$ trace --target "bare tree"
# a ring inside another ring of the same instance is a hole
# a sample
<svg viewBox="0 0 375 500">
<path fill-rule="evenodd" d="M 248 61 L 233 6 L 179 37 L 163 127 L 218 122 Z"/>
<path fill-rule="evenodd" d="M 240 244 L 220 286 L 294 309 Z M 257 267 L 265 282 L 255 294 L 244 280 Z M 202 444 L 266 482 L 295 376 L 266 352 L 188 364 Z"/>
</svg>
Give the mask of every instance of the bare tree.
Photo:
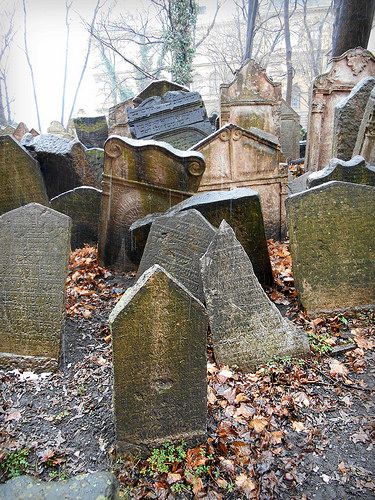
<svg viewBox="0 0 375 500">
<path fill-rule="evenodd" d="M 287 70 L 286 89 L 286 97 L 285 99 L 288 105 L 291 105 L 292 92 L 293 76 L 292 53 L 292 49 L 290 36 L 289 17 L 289 0 L 284 0 L 284 31 L 285 43 L 286 65 Z"/>
<path fill-rule="evenodd" d="M 66 31 L 65 54 L 64 73 L 62 93 L 61 114 L 60 124 L 64 125 L 65 98 L 66 92 L 66 87 L 68 68 L 69 45 L 70 27 L 70 21 L 69 16 L 70 10 L 73 4 L 73 0 L 65 0 L 65 20 Z"/>
<path fill-rule="evenodd" d="M 251 59 L 254 36 L 254 31 L 256 19 L 258 11 L 258 0 L 248 0 L 247 21 L 247 29 L 246 46 L 244 56 L 244 61 Z"/>
<path fill-rule="evenodd" d="M 0 36 L 0 124 L 3 125 L 12 121 L 11 110 L 11 105 L 7 81 L 7 76 L 9 52 L 15 33 L 14 23 L 15 9 L 11 11 L 6 11 L 5 8 L 2 8 L 3 15 L 2 16 L 0 30 L 1 35 Z"/>
</svg>

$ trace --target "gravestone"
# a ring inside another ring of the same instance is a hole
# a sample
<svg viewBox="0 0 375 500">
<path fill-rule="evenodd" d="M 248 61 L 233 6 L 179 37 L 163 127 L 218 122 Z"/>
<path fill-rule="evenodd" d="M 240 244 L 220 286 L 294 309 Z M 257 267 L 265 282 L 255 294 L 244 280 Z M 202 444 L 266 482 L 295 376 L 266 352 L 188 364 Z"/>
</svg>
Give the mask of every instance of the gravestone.
<svg viewBox="0 0 375 500">
<path fill-rule="evenodd" d="M 199 260 L 206 250 L 216 232 L 214 228 L 197 210 L 192 209 L 167 217 L 161 217 L 153 222 L 137 274 L 139 276 L 153 265 L 158 264 L 171 274 L 182 284 L 198 299 L 203 301 L 203 293 Z"/>
<path fill-rule="evenodd" d="M 6 125 L 2 127 L 0 127 L 0 136 L 7 135 L 13 136 L 14 132 L 15 132 L 16 128 L 10 125 Z"/>
<path fill-rule="evenodd" d="M 364 157 L 366 161 L 372 165 L 375 165 L 375 89 L 373 89 L 368 100 L 359 130 L 353 154 L 358 155 L 359 154 Z"/>
<path fill-rule="evenodd" d="M 61 194 L 56 197 L 51 199 L 51 207 L 55 210 L 68 216 L 72 219 L 71 245 L 71 249 L 82 248 L 85 244 L 96 245 L 98 241 L 98 225 L 100 214 L 101 199 L 102 191 L 95 188 L 86 186 L 81 186 L 67 192 Z"/>
<path fill-rule="evenodd" d="M 375 186 L 375 166 L 371 166 L 367 165 L 363 157 L 359 156 L 355 156 L 350 161 L 346 161 L 334 158 L 329 162 L 329 165 L 320 171 L 312 173 L 307 177 L 307 187 L 310 188 L 317 186 L 330 181 L 340 181 Z"/>
<path fill-rule="evenodd" d="M 31 138 L 28 133 L 27 141 L 25 139 L 25 146 L 39 162 L 44 179 L 48 195 L 50 199 L 62 193 L 83 185 L 91 186 L 101 188 L 100 184 L 91 168 L 86 156 L 86 151 L 83 145 L 79 142 L 75 140 L 71 140 L 51 134 L 44 134 Z"/>
<path fill-rule="evenodd" d="M 192 445 L 205 441 L 207 423 L 206 340 L 208 322 L 204 307 L 189 291 L 172 276 L 158 266 L 153 266 L 144 273 L 132 288 L 128 289 L 116 305 L 109 318 L 113 344 L 114 388 L 114 405 L 117 445 L 119 452 L 136 452 L 157 447 L 163 443 L 183 440 Z"/>
<path fill-rule="evenodd" d="M 287 198 L 288 225 L 295 283 L 301 303 L 310 315 L 342 310 L 375 304 L 375 187 L 364 185 L 332 181 Z"/>
<path fill-rule="evenodd" d="M 86 157 L 90 166 L 90 170 L 94 176 L 96 180 L 96 186 L 101 186 L 103 172 L 104 164 L 104 149 L 98 148 L 91 148 L 86 150 Z"/>
<path fill-rule="evenodd" d="M 95 117 L 82 117 L 74 118 L 74 124 L 76 133 L 79 141 L 83 144 L 88 148 L 103 148 L 104 144 L 108 137 L 108 127 L 105 115 Z"/>
<path fill-rule="evenodd" d="M 367 103 L 370 97 L 371 92 L 375 85 L 375 77 L 367 77 L 356 84 L 349 95 L 338 102 L 335 107 L 334 114 L 334 125 L 333 148 L 332 156 L 344 160 L 349 160 L 352 158 L 359 130 L 363 117 Z"/>
<path fill-rule="evenodd" d="M 133 245 L 129 229 L 132 223 L 150 213 L 165 210 L 186 198 L 198 189 L 200 180 L 205 168 L 204 158 L 200 153 L 192 152 L 185 152 L 175 149 L 167 143 L 152 141 L 139 141 L 125 137 L 111 136 L 105 143 L 105 157 L 103 177 L 103 190 L 102 207 L 100 220 L 98 252 L 100 260 L 104 266 L 123 271 L 136 269 L 136 265 L 133 261 Z"/>
<path fill-rule="evenodd" d="M 305 172 L 305 173 L 299 176 L 288 181 L 288 195 L 293 194 L 301 192 L 307 189 L 307 180 L 310 175 L 313 175 L 309 172 Z"/>
<path fill-rule="evenodd" d="M 358 47 L 349 50 L 340 56 L 332 59 L 330 69 L 327 73 L 317 76 L 313 82 L 311 106 L 309 112 L 306 158 L 306 171 L 316 171 L 326 166 L 333 155 L 334 121 L 334 111 L 337 103 L 350 94 L 354 86 L 364 78 L 375 75 L 375 58 L 370 51 Z"/>
<path fill-rule="evenodd" d="M 237 238 L 241 243 L 252 262 L 255 274 L 262 284 L 267 285 L 272 284 L 272 271 L 266 242 L 262 212 L 258 193 L 248 188 L 238 188 L 228 191 L 212 191 L 205 193 L 198 193 L 171 208 L 163 214 L 152 214 L 133 223 L 130 229 L 141 258 L 149 233 L 152 223 L 160 216 L 171 216 L 182 211 L 192 209 L 198 210 L 213 226 L 218 227 L 223 219 L 229 222 L 235 233 Z"/>
<path fill-rule="evenodd" d="M 30 134 L 34 137 L 38 136 L 39 135 L 41 134 L 36 130 L 33 128 L 30 130 Z"/>
<path fill-rule="evenodd" d="M 162 96 L 149 97 L 141 102 L 135 109 L 127 109 L 128 123 L 132 137 L 139 139 L 152 139 L 165 141 L 177 148 L 184 150 L 188 149 L 203 138 L 208 136 L 214 130 L 208 118 L 201 95 L 197 92 L 170 91 Z"/>
<path fill-rule="evenodd" d="M 38 164 L 27 151 L 10 135 L 0 136 L 0 215 L 6 212 L 32 202 L 36 202 L 48 206 L 49 203 L 42 175 Z"/>
<path fill-rule="evenodd" d="M 236 238 L 233 230 L 224 220 L 201 260 L 202 276 L 205 300 L 209 319 L 215 358 L 217 363 L 231 366 L 235 365 L 244 371 L 252 371 L 258 364 L 267 362 L 275 356 L 300 356 L 308 353 L 308 343 L 306 334 L 282 316 L 276 307 L 268 298 L 255 276 L 251 262 L 243 248 Z"/>
<path fill-rule="evenodd" d="M 256 127 L 272 134 L 279 138 L 280 134 L 281 105 L 282 103 L 281 84 L 273 82 L 268 76 L 263 68 L 253 60 L 249 60 L 236 74 L 234 79 L 230 84 L 220 84 L 221 126 L 231 123 L 248 130 L 252 127 Z"/>
<path fill-rule="evenodd" d="M 206 161 L 206 168 L 199 186 L 199 191 L 205 191 L 229 189 L 237 187 L 250 187 L 259 193 L 261 201 L 266 233 L 267 237 L 279 240 L 285 237 L 286 231 L 284 202 L 287 194 L 288 166 L 282 163 L 285 159 L 282 153 L 278 139 L 274 136 L 261 130 L 254 128 L 247 130 L 232 124 L 228 124 L 195 145 L 191 149 L 202 153 Z"/>
<path fill-rule="evenodd" d="M 280 141 L 282 152 L 287 160 L 292 160 L 300 157 L 300 144 L 299 144 L 301 135 L 300 116 L 292 107 L 287 104 L 285 100 L 282 100 L 281 109 Z"/>
<path fill-rule="evenodd" d="M 1 367 L 28 368 L 44 371 L 57 368 L 60 351 L 61 338 L 65 316 L 65 295 L 64 291 L 70 247 L 70 235 L 71 223 L 70 218 L 51 209 L 36 203 L 32 203 L 3 214 L 0 218 L 0 314 L 2 320 L 0 324 L 0 363 Z"/>
<path fill-rule="evenodd" d="M 16 140 L 21 141 L 22 137 L 27 133 L 29 132 L 29 130 L 25 123 L 21 122 L 20 122 L 15 129 L 13 133 L 13 136 Z"/>
</svg>

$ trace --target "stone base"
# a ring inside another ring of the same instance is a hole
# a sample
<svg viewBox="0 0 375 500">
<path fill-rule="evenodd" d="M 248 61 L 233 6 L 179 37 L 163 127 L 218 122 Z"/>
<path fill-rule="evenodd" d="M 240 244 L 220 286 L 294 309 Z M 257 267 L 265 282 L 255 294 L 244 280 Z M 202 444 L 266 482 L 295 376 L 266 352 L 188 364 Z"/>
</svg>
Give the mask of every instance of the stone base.
<svg viewBox="0 0 375 500">
<path fill-rule="evenodd" d="M 305 309 L 305 310 L 309 317 L 313 319 L 318 317 L 322 315 L 327 315 L 338 314 L 342 315 L 349 314 L 364 312 L 371 310 L 375 310 L 375 304 L 365 304 L 365 305 L 349 307 L 341 308 L 330 309 L 312 310 Z"/>
<path fill-rule="evenodd" d="M 0 368 L 7 370 L 9 369 L 30 370 L 41 373 L 42 372 L 48 372 L 57 370 L 59 364 L 57 359 L 45 357 L 24 356 L 11 353 L 6 353 L 0 352 Z"/>
</svg>

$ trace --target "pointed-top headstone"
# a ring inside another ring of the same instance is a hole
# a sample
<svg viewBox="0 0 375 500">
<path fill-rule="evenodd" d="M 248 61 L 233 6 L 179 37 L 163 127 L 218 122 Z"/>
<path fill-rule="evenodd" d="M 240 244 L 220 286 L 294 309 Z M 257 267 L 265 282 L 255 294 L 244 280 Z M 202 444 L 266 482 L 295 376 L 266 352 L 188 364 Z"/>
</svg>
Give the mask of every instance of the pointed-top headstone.
<svg viewBox="0 0 375 500">
<path fill-rule="evenodd" d="M 21 122 L 20 122 L 16 128 L 13 133 L 13 135 L 19 142 L 25 134 L 29 132 L 29 130 L 25 123 Z"/>
</svg>

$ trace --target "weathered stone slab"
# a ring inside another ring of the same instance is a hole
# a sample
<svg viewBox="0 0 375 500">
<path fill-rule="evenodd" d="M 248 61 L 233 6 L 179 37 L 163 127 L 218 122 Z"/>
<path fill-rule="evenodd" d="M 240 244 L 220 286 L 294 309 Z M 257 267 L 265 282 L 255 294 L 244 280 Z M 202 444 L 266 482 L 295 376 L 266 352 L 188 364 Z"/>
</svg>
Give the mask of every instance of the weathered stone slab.
<svg viewBox="0 0 375 500">
<path fill-rule="evenodd" d="M 62 193 L 83 185 L 100 188 L 101 186 L 95 173 L 91 171 L 90 165 L 87 159 L 85 147 L 79 142 L 75 140 L 71 140 L 51 134 L 43 134 L 31 138 L 28 133 L 27 141 L 25 139 L 25 147 L 33 154 L 40 164 L 48 195 L 50 199 Z"/>
<path fill-rule="evenodd" d="M 153 222 L 139 267 L 137 276 L 139 276 L 154 264 L 158 264 L 175 277 L 181 283 L 197 298 L 202 301 L 203 297 L 202 283 L 200 273 L 200 264 L 199 260 L 206 251 L 216 232 L 214 227 L 196 210 L 190 209 L 168 217 L 161 217 Z"/>
<path fill-rule="evenodd" d="M 364 157 L 366 161 L 375 166 L 375 89 L 373 89 L 368 100 L 362 120 L 359 130 L 353 154 L 355 155 L 359 154 Z"/>
<path fill-rule="evenodd" d="M 63 138 L 70 140 L 73 140 L 75 136 L 68 133 L 64 126 L 59 122 L 59 121 L 56 120 L 52 121 L 47 129 L 47 133 L 50 134 L 56 135 Z"/>
<path fill-rule="evenodd" d="M 205 193 L 198 193 L 171 208 L 163 214 L 152 214 L 133 223 L 130 229 L 139 253 L 139 258 L 141 258 L 149 233 L 152 223 L 161 216 L 172 216 L 181 211 L 192 209 L 198 210 L 213 226 L 218 227 L 223 219 L 229 222 L 239 240 L 252 262 L 255 274 L 262 284 L 267 285 L 272 283 L 272 271 L 268 252 L 260 201 L 258 193 L 248 188 L 238 188 L 228 191 L 212 191 Z"/>
<path fill-rule="evenodd" d="M 55 210 L 68 216 L 72 219 L 71 249 L 81 248 L 86 244 L 96 245 L 98 238 L 98 227 L 100 212 L 102 191 L 95 188 L 87 186 L 81 186 L 51 199 L 51 207 Z"/>
<path fill-rule="evenodd" d="M 352 157 L 358 134 L 361 123 L 370 94 L 375 85 L 375 77 L 368 77 L 363 79 L 355 85 L 349 95 L 338 102 L 335 107 L 334 114 L 334 122 L 333 151 L 332 156 L 343 160 L 350 160 Z"/>
<path fill-rule="evenodd" d="M 205 440 L 207 423 L 206 340 L 208 321 L 204 307 L 185 287 L 163 269 L 158 266 L 154 266 L 143 274 L 132 288 L 128 289 L 112 311 L 109 320 L 113 342 L 114 386 L 114 400 L 117 443 L 118 451 L 142 451 L 159 445 L 164 442 L 184 440 L 192 444 Z"/>
<path fill-rule="evenodd" d="M 123 270 L 136 270 L 136 265 L 133 261 L 133 247 L 129 229 L 132 223 L 150 213 L 165 210 L 186 198 L 197 190 L 205 167 L 203 156 L 199 153 L 179 151 L 166 143 L 151 141 L 141 141 L 112 135 L 105 144 L 105 158 L 103 178 L 103 193 L 98 246 L 100 260 L 107 267 Z"/>
<path fill-rule="evenodd" d="M 60 351 L 61 336 L 63 328 L 65 295 L 64 290 L 70 246 L 71 221 L 69 217 L 36 203 L 32 203 L 6 213 L 0 217 L 0 318 L 0 365 L 14 368 L 53 369 L 57 367 Z"/>
<path fill-rule="evenodd" d="M 349 161 L 345 161 L 335 158 L 330 161 L 328 166 L 321 170 L 310 174 L 307 179 L 307 187 L 310 188 L 317 186 L 330 181 L 340 181 L 375 186 L 375 166 L 371 166 L 367 165 L 363 157 L 359 156 L 355 156 Z"/>
<path fill-rule="evenodd" d="M 286 232 L 284 203 L 287 193 L 287 165 L 282 163 L 285 159 L 281 151 L 280 145 L 276 137 L 264 131 L 254 128 L 247 130 L 232 124 L 228 124 L 191 148 L 202 153 L 206 161 L 206 168 L 199 187 L 199 191 L 205 191 L 229 189 L 237 187 L 250 187 L 259 192 L 267 237 L 279 240 L 285 237 Z"/>
<path fill-rule="evenodd" d="M 349 95 L 354 86 L 362 79 L 375 74 L 375 58 L 370 51 L 358 47 L 349 50 L 340 56 L 332 59 L 330 69 L 327 73 L 317 76 L 313 82 L 311 106 L 309 113 L 306 158 L 306 171 L 316 171 L 326 166 L 333 155 L 334 121 L 334 112 L 336 104 L 345 97 Z"/>
<path fill-rule="evenodd" d="M 82 117 L 74 118 L 74 124 L 76 133 L 79 140 L 82 143 L 88 148 L 103 148 L 104 144 L 108 137 L 108 127 L 105 115 L 95 117 Z"/>
<path fill-rule="evenodd" d="M 299 144 L 301 136 L 300 116 L 292 107 L 287 104 L 285 100 L 282 100 L 281 111 L 280 141 L 282 152 L 287 160 L 294 160 L 300 157 L 300 146 Z"/>
<path fill-rule="evenodd" d="M 10 135 L 13 136 L 14 132 L 15 132 L 16 128 L 10 125 L 6 125 L 2 127 L 0 127 L 0 136 L 6 135 Z"/>
<path fill-rule="evenodd" d="M 20 122 L 15 129 L 13 133 L 13 136 L 16 140 L 21 141 L 22 137 L 27 133 L 29 132 L 29 130 L 25 123 L 21 122 Z"/>
<path fill-rule="evenodd" d="M 232 123 L 242 128 L 247 129 L 254 127 L 264 130 L 280 138 L 280 132 L 281 104 L 282 103 L 281 84 L 273 82 L 267 75 L 265 70 L 258 65 L 254 60 L 249 60 L 237 73 L 232 83 L 220 85 L 221 126 L 228 123 Z"/>
<path fill-rule="evenodd" d="M 97 185 L 101 186 L 104 166 L 104 149 L 98 148 L 91 148 L 86 150 L 86 155 L 90 168 L 90 170 L 95 177 L 96 181 L 96 187 Z"/>
<path fill-rule="evenodd" d="M 310 172 L 305 172 L 305 173 L 298 177 L 293 179 L 288 182 L 288 191 L 289 195 L 291 194 L 295 194 L 303 191 L 307 189 L 307 180 L 311 174 Z"/>
<path fill-rule="evenodd" d="M 224 220 L 207 250 L 201 260 L 202 276 L 205 300 L 210 323 L 215 358 L 218 363 L 232 366 L 237 365 L 241 370 L 251 371 L 259 364 L 269 361 L 273 356 L 300 356 L 308 353 L 308 343 L 306 334 L 282 316 L 276 307 L 268 298 L 255 276 L 251 262 L 243 248 L 236 238 L 233 230 Z"/>
<path fill-rule="evenodd" d="M 36 202 L 48 206 L 49 202 L 40 168 L 38 164 L 27 151 L 12 137 L 8 135 L 0 136 L 0 215 L 6 212 L 14 209 L 31 202 Z"/>
<path fill-rule="evenodd" d="M 332 181 L 287 198 L 288 225 L 295 283 L 302 304 L 310 315 L 322 313 L 357 307 L 375 305 L 375 188 L 367 185 Z"/>
</svg>

